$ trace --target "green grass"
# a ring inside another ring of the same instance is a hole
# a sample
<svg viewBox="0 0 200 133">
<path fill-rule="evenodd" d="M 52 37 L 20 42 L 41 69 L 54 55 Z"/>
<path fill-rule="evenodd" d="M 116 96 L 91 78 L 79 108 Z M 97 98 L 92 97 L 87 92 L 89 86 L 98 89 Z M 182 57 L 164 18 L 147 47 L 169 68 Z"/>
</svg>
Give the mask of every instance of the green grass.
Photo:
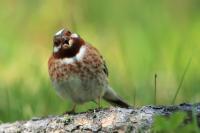
<svg viewBox="0 0 200 133">
<path fill-rule="evenodd" d="M 155 120 L 152 128 L 152 132 L 159 133 L 174 133 L 178 132 L 185 133 L 198 133 L 200 130 L 198 127 L 196 117 L 195 117 L 190 120 L 189 116 L 184 112 L 176 112 L 169 117 L 163 116 L 159 116 L 155 117 Z"/>
<path fill-rule="evenodd" d="M 155 0 L 151 1 L 143 0 L 126 0 L 119 2 L 112 0 L 103 0 L 99 1 L 87 0 L 83 1 L 79 0 L 37 1 L 29 1 L 21 0 L 17 1 L 9 0 L 2 0 L 0 7 L 0 108 L 0 121 L 4 122 L 11 121 L 28 119 L 34 116 L 42 116 L 54 114 L 60 114 L 70 108 L 71 102 L 61 100 L 56 94 L 49 80 L 47 68 L 47 62 L 52 50 L 52 35 L 64 27 L 68 28 L 78 33 L 89 42 L 99 49 L 106 61 L 109 69 L 109 77 L 111 86 L 127 101 L 136 106 L 140 106 L 148 104 L 154 104 L 155 100 L 155 95 L 154 74 L 158 74 L 156 93 L 156 104 L 171 104 L 180 82 L 187 63 L 191 56 L 193 57 L 189 70 L 185 76 L 184 81 L 175 99 L 175 104 L 183 102 L 188 102 L 195 103 L 200 101 L 200 73 L 199 69 L 200 63 L 200 31 L 200 16 L 199 0 L 177 0 L 173 1 L 165 0 L 161 1 Z M 78 107 L 78 111 L 86 111 L 87 109 L 97 107 L 93 102 Z M 103 105 L 108 106 L 104 101 Z"/>
</svg>

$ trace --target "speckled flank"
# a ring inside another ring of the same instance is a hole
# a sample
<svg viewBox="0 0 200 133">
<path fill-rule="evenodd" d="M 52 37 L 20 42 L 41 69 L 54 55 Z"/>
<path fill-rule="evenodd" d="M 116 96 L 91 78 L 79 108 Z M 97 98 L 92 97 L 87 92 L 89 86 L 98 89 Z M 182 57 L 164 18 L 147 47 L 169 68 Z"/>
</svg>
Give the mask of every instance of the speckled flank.
<svg viewBox="0 0 200 133">
<path fill-rule="evenodd" d="M 79 91 L 78 94 L 70 94 L 70 96 L 72 95 L 71 99 L 76 102 L 80 103 L 91 100 L 95 99 L 99 96 L 97 95 L 103 94 L 104 90 L 107 86 L 108 85 L 107 76 L 104 72 L 103 70 L 105 66 L 104 62 L 99 53 L 96 49 L 87 44 L 83 46 L 87 49 L 86 50 L 85 53 L 81 61 L 76 61 L 72 63 L 68 64 L 62 63 L 64 62 L 60 59 L 56 59 L 52 56 L 49 60 L 49 74 L 51 78 L 51 79 L 56 86 L 58 88 L 63 87 L 67 87 L 65 88 L 61 88 L 66 90 L 66 93 L 71 93 L 75 90 Z M 79 86 L 74 85 L 71 83 L 76 81 L 76 85 L 80 83 L 77 83 L 77 79 L 80 79 L 81 82 Z M 84 94 L 85 92 L 87 96 L 81 96 L 80 93 Z M 69 84 L 68 81 L 72 81 Z M 78 95 L 79 96 L 74 96 L 74 95 Z M 76 86 L 77 88 L 74 87 Z M 92 94 L 87 94 L 90 93 Z"/>
<path fill-rule="evenodd" d="M 71 64 L 65 64 L 61 62 L 63 61 L 58 60 L 54 60 L 54 58 L 52 57 L 50 58 L 49 63 L 49 73 L 53 80 L 61 80 L 64 78 L 68 77 L 68 75 L 75 74 L 81 75 L 80 76 L 80 78 L 87 78 L 88 76 L 92 78 L 92 76 L 99 75 L 103 75 L 99 77 L 101 77 L 107 79 L 106 75 L 103 72 L 103 68 L 104 66 L 102 65 L 103 61 L 102 60 L 98 55 L 98 51 L 95 49 L 89 46 L 87 46 L 87 50 L 86 54 L 83 59 L 82 62 L 75 62 Z M 102 78 L 101 80 L 103 80 Z"/>
</svg>

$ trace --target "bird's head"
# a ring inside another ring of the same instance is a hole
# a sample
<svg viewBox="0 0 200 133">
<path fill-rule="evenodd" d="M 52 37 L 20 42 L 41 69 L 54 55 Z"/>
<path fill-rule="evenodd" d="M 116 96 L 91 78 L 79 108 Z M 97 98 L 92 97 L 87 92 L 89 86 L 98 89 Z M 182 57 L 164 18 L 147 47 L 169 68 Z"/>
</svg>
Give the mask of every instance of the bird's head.
<svg viewBox="0 0 200 133">
<path fill-rule="evenodd" d="M 85 44 L 85 42 L 79 35 L 75 33 L 71 33 L 70 31 L 66 29 L 63 29 L 59 31 L 54 35 L 53 42 L 53 54 L 55 58 L 70 58 L 76 56 L 76 55 L 79 51 L 81 47 L 81 46 Z"/>
</svg>

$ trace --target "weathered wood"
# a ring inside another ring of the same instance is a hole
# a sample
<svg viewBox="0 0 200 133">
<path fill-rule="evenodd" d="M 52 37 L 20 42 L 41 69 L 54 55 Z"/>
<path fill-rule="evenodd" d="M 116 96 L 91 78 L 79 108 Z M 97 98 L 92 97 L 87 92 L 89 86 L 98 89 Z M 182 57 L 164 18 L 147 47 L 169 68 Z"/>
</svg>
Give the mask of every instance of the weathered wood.
<svg viewBox="0 0 200 133">
<path fill-rule="evenodd" d="M 153 123 L 153 117 L 156 115 L 169 115 L 177 111 L 196 112 L 198 115 L 200 111 L 200 104 L 193 104 L 195 105 L 187 104 L 181 104 L 176 106 L 145 106 L 139 109 L 130 109 L 116 108 L 112 107 L 108 109 L 95 110 L 77 114 L 73 115 L 51 116 L 44 118 L 34 118 L 30 120 L 26 121 L 18 121 L 14 123 L 6 123 L 0 125 L 0 132 L 8 133 L 17 132 L 74 132 L 116 132 L 114 131 L 121 132 L 131 132 L 146 131 L 150 131 Z"/>
</svg>

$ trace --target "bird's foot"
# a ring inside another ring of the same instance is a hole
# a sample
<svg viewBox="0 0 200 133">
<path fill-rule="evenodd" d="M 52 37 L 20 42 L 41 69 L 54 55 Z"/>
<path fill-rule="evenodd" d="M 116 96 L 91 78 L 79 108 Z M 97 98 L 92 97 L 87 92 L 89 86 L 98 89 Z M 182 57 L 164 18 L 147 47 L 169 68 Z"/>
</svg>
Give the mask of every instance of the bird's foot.
<svg viewBox="0 0 200 133">
<path fill-rule="evenodd" d="M 71 111 L 67 111 L 62 114 L 64 115 L 73 115 L 77 113 L 73 110 L 69 110 Z"/>
<path fill-rule="evenodd" d="M 77 104 L 74 104 L 72 109 L 69 111 L 64 112 L 63 115 L 69 114 L 67 115 L 72 114 L 77 114 L 75 113 L 76 105 Z"/>
</svg>

